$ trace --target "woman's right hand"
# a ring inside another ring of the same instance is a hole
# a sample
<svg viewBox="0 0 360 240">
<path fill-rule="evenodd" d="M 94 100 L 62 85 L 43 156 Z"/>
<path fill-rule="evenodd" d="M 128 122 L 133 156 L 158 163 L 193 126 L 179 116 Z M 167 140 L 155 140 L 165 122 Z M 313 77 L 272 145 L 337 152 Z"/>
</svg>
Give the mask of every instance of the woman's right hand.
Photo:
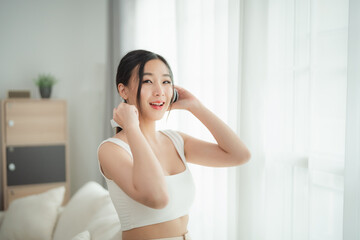
<svg viewBox="0 0 360 240">
<path fill-rule="evenodd" d="M 139 118 L 138 109 L 133 105 L 132 105 L 125 103 L 120 103 L 117 108 L 113 108 L 113 117 L 114 121 L 118 123 L 125 131 L 129 128 L 134 126 L 138 127 L 139 125 Z"/>
</svg>

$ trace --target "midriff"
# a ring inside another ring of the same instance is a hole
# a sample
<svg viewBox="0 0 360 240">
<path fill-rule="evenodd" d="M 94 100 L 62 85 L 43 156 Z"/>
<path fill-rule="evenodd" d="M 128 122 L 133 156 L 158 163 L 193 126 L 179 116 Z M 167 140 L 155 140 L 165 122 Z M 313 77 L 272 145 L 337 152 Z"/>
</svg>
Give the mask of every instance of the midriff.
<svg viewBox="0 0 360 240">
<path fill-rule="evenodd" d="M 188 219 L 188 215 L 184 216 L 170 221 L 146 226 L 132 229 L 122 232 L 122 240 L 144 240 L 162 238 L 182 236 L 187 232 Z"/>
</svg>

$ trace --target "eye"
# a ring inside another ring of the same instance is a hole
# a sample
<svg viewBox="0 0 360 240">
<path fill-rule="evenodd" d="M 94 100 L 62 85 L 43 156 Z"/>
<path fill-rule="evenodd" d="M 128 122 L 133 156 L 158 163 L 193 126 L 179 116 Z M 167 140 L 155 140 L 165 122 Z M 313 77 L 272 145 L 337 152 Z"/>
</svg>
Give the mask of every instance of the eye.
<svg viewBox="0 0 360 240">
<path fill-rule="evenodd" d="M 143 80 L 143 83 L 152 83 L 151 80 Z"/>
<path fill-rule="evenodd" d="M 167 84 L 171 84 L 171 81 L 167 80 L 166 80 L 162 83 Z"/>
</svg>

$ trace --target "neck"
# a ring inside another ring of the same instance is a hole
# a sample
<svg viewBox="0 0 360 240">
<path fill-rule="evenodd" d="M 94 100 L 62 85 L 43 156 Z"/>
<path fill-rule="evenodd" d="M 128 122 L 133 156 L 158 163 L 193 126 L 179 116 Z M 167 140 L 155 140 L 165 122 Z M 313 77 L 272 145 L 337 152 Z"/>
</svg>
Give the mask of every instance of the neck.
<svg viewBox="0 0 360 240">
<path fill-rule="evenodd" d="M 156 142 L 157 140 L 156 126 L 156 122 L 154 121 L 148 121 L 141 119 L 140 120 L 140 129 L 143 134 L 145 137 L 149 142 Z"/>
</svg>

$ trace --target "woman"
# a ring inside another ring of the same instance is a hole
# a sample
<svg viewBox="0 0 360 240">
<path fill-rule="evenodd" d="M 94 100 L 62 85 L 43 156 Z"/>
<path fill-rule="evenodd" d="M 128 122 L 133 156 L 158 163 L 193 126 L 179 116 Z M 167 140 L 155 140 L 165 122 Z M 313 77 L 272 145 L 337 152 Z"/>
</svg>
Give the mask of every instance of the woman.
<svg viewBox="0 0 360 240">
<path fill-rule="evenodd" d="M 157 54 L 143 50 L 135 50 L 125 55 L 118 66 L 116 81 L 117 90 L 125 102 L 118 105 L 113 111 L 113 120 L 121 127 L 113 137 L 106 140 L 101 143 L 98 150 L 98 155 L 101 171 L 107 182 L 109 192 L 120 219 L 123 240 L 138 239 L 191 239 L 187 233 L 188 213 L 194 197 L 194 184 L 187 163 L 191 163 L 214 167 L 226 167 L 239 165 L 248 161 L 250 157 L 249 151 L 235 133 L 223 122 L 203 105 L 198 99 L 185 89 L 174 85 L 172 71 L 164 58 Z M 163 117 L 168 109 L 181 109 L 188 110 L 206 126 L 216 140 L 217 144 L 206 142 L 195 138 L 183 133 L 170 130 L 162 131 L 156 131 L 155 123 Z M 174 88 L 178 91 L 179 99 L 174 103 Z"/>
</svg>

